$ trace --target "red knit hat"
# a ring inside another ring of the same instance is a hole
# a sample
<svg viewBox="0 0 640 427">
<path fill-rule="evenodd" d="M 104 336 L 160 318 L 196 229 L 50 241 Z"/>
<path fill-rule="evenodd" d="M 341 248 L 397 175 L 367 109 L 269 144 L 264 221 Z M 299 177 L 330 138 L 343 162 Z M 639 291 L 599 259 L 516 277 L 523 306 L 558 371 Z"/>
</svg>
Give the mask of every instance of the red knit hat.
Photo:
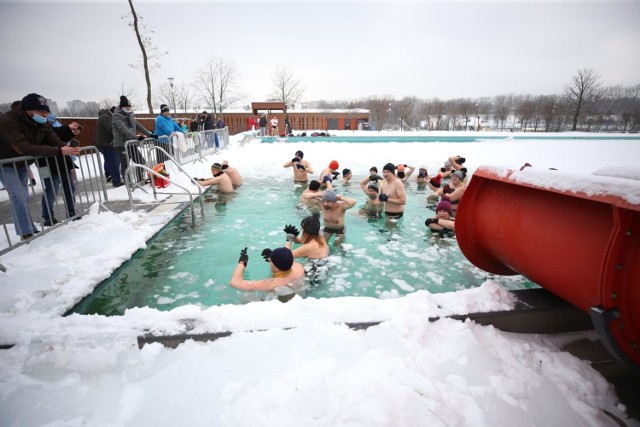
<svg viewBox="0 0 640 427">
<path fill-rule="evenodd" d="M 437 174 L 437 175 L 431 178 L 430 181 L 433 186 L 438 187 L 441 185 L 442 174 Z"/>
<path fill-rule="evenodd" d="M 339 164 L 336 160 L 332 160 L 329 165 L 329 168 L 333 170 L 338 170 L 339 168 Z"/>
</svg>

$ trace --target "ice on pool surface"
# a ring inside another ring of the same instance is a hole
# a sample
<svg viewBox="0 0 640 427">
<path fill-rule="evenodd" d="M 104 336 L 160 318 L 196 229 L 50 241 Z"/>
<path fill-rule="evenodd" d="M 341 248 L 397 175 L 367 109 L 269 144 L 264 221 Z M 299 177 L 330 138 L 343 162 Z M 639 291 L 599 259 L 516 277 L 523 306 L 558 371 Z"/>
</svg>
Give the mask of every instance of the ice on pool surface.
<svg viewBox="0 0 640 427">
<path fill-rule="evenodd" d="M 96 289 L 93 295 L 75 309 L 82 313 L 119 314 L 129 307 L 149 306 L 164 310 L 187 304 L 197 304 L 204 307 L 223 304 L 240 304 L 252 301 L 274 299 L 275 293 L 253 292 L 240 292 L 228 286 L 231 274 L 237 263 L 240 250 L 248 246 L 249 261 L 244 277 L 250 281 L 271 275 L 270 266 L 260 255 L 264 248 L 274 249 L 285 245 L 284 225 L 292 224 L 301 230 L 300 221 L 311 213 L 297 206 L 304 187 L 286 182 L 255 182 L 244 184 L 232 198 L 206 198 L 204 217 L 193 228 L 189 226 L 189 212 L 176 219 L 148 243 L 146 250 L 139 253 Z M 370 219 L 359 215 L 356 207 L 347 212 L 345 238 L 341 247 L 336 247 L 330 239 L 330 254 L 322 267 L 303 260 L 309 283 L 304 295 L 316 298 L 326 298 L 346 296 L 367 296 L 381 298 L 393 298 L 422 289 L 432 292 L 444 292 L 478 286 L 489 277 L 511 289 L 536 286 L 520 276 L 510 277 L 493 276 L 472 266 L 463 256 L 454 238 L 444 238 L 434 235 L 423 226 L 424 220 L 434 214 L 423 206 L 423 197 L 408 198 L 404 218 L 392 223 L 383 219 Z M 352 193 L 357 200 L 364 195 Z"/>
</svg>

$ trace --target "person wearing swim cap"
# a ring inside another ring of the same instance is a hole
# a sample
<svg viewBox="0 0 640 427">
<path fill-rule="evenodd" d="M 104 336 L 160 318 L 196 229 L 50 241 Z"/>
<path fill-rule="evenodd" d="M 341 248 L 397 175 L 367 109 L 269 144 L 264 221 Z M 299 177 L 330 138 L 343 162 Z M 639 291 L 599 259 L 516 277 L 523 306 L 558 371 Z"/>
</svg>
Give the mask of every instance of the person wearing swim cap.
<svg viewBox="0 0 640 427">
<path fill-rule="evenodd" d="M 327 187 L 327 183 L 332 183 L 332 181 L 336 179 L 340 175 L 339 171 L 338 173 L 339 165 L 338 161 L 332 160 L 326 168 L 320 173 L 318 181 L 320 182 L 322 187 Z"/>
<path fill-rule="evenodd" d="M 335 246 L 339 246 L 343 241 L 345 232 L 345 214 L 347 210 L 355 206 L 356 200 L 352 198 L 337 195 L 333 190 L 325 190 L 322 200 L 323 216 L 325 226 L 324 229 L 324 239 L 328 242 L 332 235 L 336 235 L 334 243 Z"/>
<path fill-rule="evenodd" d="M 197 183 L 201 186 L 209 186 L 213 185 L 217 186 L 217 190 L 222 193 L 232 193 L 235 191 L 231 180 L 229 176 L 224 173 L 223 166 L 219 163 L 214 163 L 211 168 L 212 176 L 214 177 L 206 179 L 198 178 L 194 178 Z"/>
<path fill-rule="evenodd" d="M 271 267 L 271 277 L 258 280 L 245 280 L 243 275 L 249 260 L 246 247 L 241 251 L 238 263 L 234 269 L 229 285 L 234 288 L 246 291 L 272 291 L 281 286 L 288 286 L 294 289 L 299 288 L 303 280 L 305 273 L 303 266 L 294 260 L 293 254 L 289 248 L 283 247 L 277 248 L 273 250 L 263 250 L 262 255 Z"/>
<path fill-rule="evenodd" d="M 302 205 L 307 207 L 311 212 L 320 212 L 322 209 L 322 205 L 321 200 L 324 194 L 324 191 L 320 190 L 321 184 L 317 180 L 313 180 L 309 183 L 309 187 L 303 191 L 299 199 Z M 328 182 L 327 189 L 332 189 L 332 184 Z"/>
<path fill-rule="evenodd" d="M 309 162 L 303 158 L 304 154 L 301 150 L 297 150 L 295 154 L 291 161 L 285 162 L 283 166 L 285 168 L 292 167 L 293 171 L 293 179 L 295 183 L 307 183 L 309 174 L 313 174 L 314 172 Z"/>
<path fill-rule="evenodd" d="M 403 216 L 406 202 L 406 192 L 403 182 L 395 176 L 395 166 L 391 163 L 387 163 L 383 168 L 383 176 L 385 183 L 381 193 L 378 197 L 380 201 L 385 202 L 385 214 L 388 219 L 397 220 Z"/>
<path fill-rule="evenodd" d="M 378 199 L 380 192 L 380 187 L 377 180 L 371 180 L 371 176 L 366 176 L 360 182 L 360 186 L 363 192 L 367 197 L 364 208 L 359 211 L 360 214 L 365 215 L 371 218 L 381 218 L 385 203 Z"/>
<path fill-rule="evenodd" d="M 285 226 L 284 230 L 287 234 L 285 246 L 291 249 L 293 243 L 297 243 L 302 245 L 292 251 L 294 258 L 320 259 L 325 258 L 329 255 L 329 247 L 324 237 L 320 235 L 321 227 L 319 213 L 315 213 L 304 218 L 301 222 L 302 235 L 300 237 L 298 230 L 294 226 L 290 225 Z"/>
</svg>

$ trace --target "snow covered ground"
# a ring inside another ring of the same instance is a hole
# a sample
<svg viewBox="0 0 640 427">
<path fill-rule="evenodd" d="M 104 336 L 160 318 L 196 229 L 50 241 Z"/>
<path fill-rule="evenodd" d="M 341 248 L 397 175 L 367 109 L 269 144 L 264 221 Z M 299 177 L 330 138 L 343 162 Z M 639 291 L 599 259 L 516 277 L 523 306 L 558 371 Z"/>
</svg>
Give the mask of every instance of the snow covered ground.
<svg viewBox="0 0 640 427">
<path fill-rule="evenodd" d="M 625 420 L 626 415 L 611 386 L 585 362 L 557 349 L 577 337 L 512 334 L 466 322 L 445 319 L 429 324 L 428 317 L 507 309 L 514 305 L 513 297 L 488 280 L 480 288 L 445 294 L 416 293 L 397 299 L 344 298 L 317 300 L 296 298 L 285 304 L 274 301 L 206 308 L 189 305 L 167 312 L 138 307 L 119 317 L 62 315 L 137 250 L 173 217 L 172 211 L 102 213 L 97 210 L 0 258 L 8 272 L 0 274 L 0 344 L 15 344 L 0 352 L 0 424 L 11 426 L 71 426 L 178 425 L 201 426 L 390 426 L 443 425 L 501 426 L 524 425 L 617 425 L 603 410 Z M 632 196 L 628 201 L 637 205 L 638 187 L 621 178 L 607 178 L 613 166 L 618 175 L 639 179 L 640 140 L 599 140 L 489 141 L 478 143 L 306 143 L 240 144 L 242 134 L 233 139 L 231 148 L 205 162 L 187 166 L 192 177 L 209 175 L 210 163 L 226 159 L 248 180 L 267 179 L 291 184 L 291 170 L 281 167 L 300 148 L 318 174 L 333 159 L 352 170 L 357 181 L 375 164 L 380 170 L 386 162 L 426 166 L 431 173 L 451 155 L 465 155 L 470 172 L 481 165 L 518 170 L 526 161 L 534 166 L 526 179 L 535 180 L 536 169 L 559 168 L 558 180 L 547 185 L 563 185 L 598 170 L 600 175 L 586 178 L 606 181 L 599 191 L 614 192 L 619 184 Z M 189 341 L 172 350 L 155 343 L 138 348 L 136 338 L 143 334 L 206 333 L 232 331 L 232 336 L 205 343 Z M 344 322 L 383 321 L 365 330 L 350 330 Z M 126 199 L 126 189 L 109 189 L 109 200 Z M 170 168 L 172 178 L 187 186 L 189 181 Z M 258 253 L 250 254 L 250 262 L 261 260 Z M 247 245 L 239 241 L 235 252 Z"/>
</svg>

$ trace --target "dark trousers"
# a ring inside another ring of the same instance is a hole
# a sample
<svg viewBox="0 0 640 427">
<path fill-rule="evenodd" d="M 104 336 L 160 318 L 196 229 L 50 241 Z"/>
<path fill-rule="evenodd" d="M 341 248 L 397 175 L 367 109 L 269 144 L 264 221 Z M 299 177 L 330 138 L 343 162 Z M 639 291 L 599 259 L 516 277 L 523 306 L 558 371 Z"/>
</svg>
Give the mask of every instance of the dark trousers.
<svg viewBox="0 0 640 427">
<path fill-rule="evenodd" d="M 122 179 L 120 171 L 120 156 L 118 150 L 112 147 L 97 147 L 103 156 L 104 160 L 104 169 L 106 174 L 109 174 L 112 178 L 112 183 L 115 184 L 120 183 Z"/>
</svg>

